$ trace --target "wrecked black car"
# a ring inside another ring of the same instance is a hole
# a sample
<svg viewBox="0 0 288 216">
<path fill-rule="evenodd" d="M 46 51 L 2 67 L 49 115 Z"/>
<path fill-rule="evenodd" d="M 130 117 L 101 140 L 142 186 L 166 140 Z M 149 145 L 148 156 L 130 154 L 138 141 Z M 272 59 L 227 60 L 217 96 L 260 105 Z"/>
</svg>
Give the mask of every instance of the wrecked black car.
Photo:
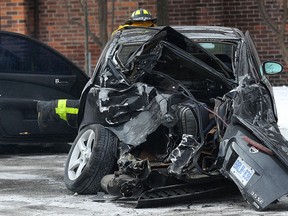
<svg viewBox="0 0 288 216">
<path fill-rule="evenodd" d="M 102 189 L 112 195 L 119 197 L 136 197 L 140 199 L 149 199 L 149 192 L 154 193 L 150 198 L 157 197 L 177 200 L 177 197 L 201 194 L 200 186 L 204 192 L 214 192 L 226 186 L 231 182 L 238 187 L 244 197 L 256 210 L 264 210 L 270 204 L 288 192 L 288 143 L 279 131 L 277 124 L 277 114 L 271 86 L 264 74 L 273 74 L 281 72 L 283 68 L 281 64 L 272 61 L 261 63 L 249 33 L 244 34 L 236 28 L 220 27 L 184 26 L 180 27 L 132 28 L 117 32 L 108 43 L 100 58 L 92 78 L 87 84 L 82 93 L 78 116 L 79 132 L 69 153 L 65 168 L 65 184 L 69 190 L 82 194 L 93 194 Z M 218 187 L 208 187 L 214 183 Z M 187 188 L 185 193 L 182 188 Z"/>
</svg>

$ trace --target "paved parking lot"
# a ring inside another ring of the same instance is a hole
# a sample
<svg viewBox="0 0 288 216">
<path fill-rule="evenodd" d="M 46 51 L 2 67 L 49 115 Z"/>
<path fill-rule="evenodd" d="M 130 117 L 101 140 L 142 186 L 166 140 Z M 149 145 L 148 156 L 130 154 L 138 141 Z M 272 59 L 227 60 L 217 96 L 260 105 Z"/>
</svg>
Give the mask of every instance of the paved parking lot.
<svg viewBox="0 0 288 216">
<path fill-rule="evenodd" d="M 74 194 L 66 189 L 63 180 L 64 165 L 67 153 L 58 153 L 52 152 L 44 153 L 46 149 L 36 148 L 24 148 L 14 147 L 12 148 L 0 148 L 0 215 L 6 216 L 24 216 L 61 215 L 85 215 L 111 215 L 115 216 L 138 215 L 158 215 L 162 216 L 167 215 L 180 215 L 184 216 L 193 215 L 265 215 L 287 215 L 288 209 L 288 197 L 281 198 L 280 203 L 273 205 L 266 213 L 254 211 L 243 199 L 242 196 L 238 194 L 211 200 L 202 200 L 194 201 L 189 204 L 181 204 L 170 207 L 166 207 L 139 209 L 135 209 L 133 205 L 129 204 L 105 202 L 94 202 L 97 198 L 96 195 L 82 196 Z"/>
</svg>

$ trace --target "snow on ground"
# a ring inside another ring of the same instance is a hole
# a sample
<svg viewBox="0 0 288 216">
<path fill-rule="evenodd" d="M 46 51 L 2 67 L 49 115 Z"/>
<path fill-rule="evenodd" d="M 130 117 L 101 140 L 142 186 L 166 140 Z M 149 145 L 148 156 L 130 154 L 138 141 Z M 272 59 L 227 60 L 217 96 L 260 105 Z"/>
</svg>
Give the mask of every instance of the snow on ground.
<svg viewBox="0 0 288 216">
<path fill-rule="evenodd" d="M 278 125 L 280 129 L 283 136 L 287 139 L 288 139 L 288 87 L 286 86 L 283 86 L 279 87 L 273 87 L 273 90 L 276 104 L 278 115 Z"/>
</svg>

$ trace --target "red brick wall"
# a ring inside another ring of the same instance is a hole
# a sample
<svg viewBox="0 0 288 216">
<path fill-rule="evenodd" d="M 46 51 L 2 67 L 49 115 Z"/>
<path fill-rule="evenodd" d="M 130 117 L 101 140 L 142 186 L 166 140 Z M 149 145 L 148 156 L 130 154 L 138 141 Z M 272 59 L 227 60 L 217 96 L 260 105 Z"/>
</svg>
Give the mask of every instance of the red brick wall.
<svg viewBox="0 0 288 216">
<path fill-rule="evenodd" d="M 281 55 L 275 34 L 271 30 L 264 22 L 259 12 L 257 0 L 197 0 L 168 0 L 169 25 L 219 25 L 236 27 L 244 31 L 249 30 L 255 42 L 262 60 L 276 60 L 284 63 Z M 74 23 L 77 22 L 84 23 L 82 10 L 80 9 L 79 0 L 38 0 L 39 4 L 39 31 L 38 38 L 56 49 L 72 60 L 79 66 L 84 69 L 85 62 L 84 47 L 84 28 Z M 34 29 L 35 22 L 34 21 L 35 11 L 34 0 L 1 0 L 0 4 L 1 24 L 0 26 L 2 30 L 18 32 L 33 36 L 37 35 Z M 112 0 L 108 0 L 108 22 L 107 26 L 109 34 L 127 19 L 135 9 L 142 7 L 147 9 L 155 16 L 157 16 L 156 0 L 141 0 L 137 1 L 127 0 L 114 0 L 114 20 L 112 20 Z M 97 7 L 96 0 L 88 0 L 89 12 L 89 19 L 91 30 L 99 35 L 100 30 L 97 21 Z M 269 9 L 269 13 L 273 18 L 273 20 L 282 20 L 278 13 L 282 11 L 281 0 L 263 0 Z M 288 85 L 288 73 L 286 72 L 280 75 L 270 76 L 269 79 L 275 85 Z M 99 46 L 94 43 L 90 38 L 89 46 L 92 57 L 92 62 L 93 68 L 96 63 L 101 51 Z M 69 22 L 67 8 L 70 12 L 70 16 L 75 22 L 73 23 Z M 288 66 L 286 65 L 286 71 L 288 71 Z"/>
<path fill-rule="evenodd" d="M 72 60 L 79 66 L 83 69 L 85 64 L 84 35 L 84 29 L 80 26 L 78 24 L 70 23 L 69 18 L 74 20 L 75 22 L 84 23 L 83 18 L 83 14 L 78 0 L 39 0 L 39 39 L 53 47 Z M 90 24 L 96 28 L 95 24 L 94 19 L 89 19 L 91 23 Z M 91 11 L 91 16 L 95 14 L 95 11 Z M 95 5 L 91 5 L 91 9 L 95 7 Z M 98 48 L 96 52 L 99 52 L 99 48 Z M 68 17 L 68 10 L 70 15 Z"/>
<path fill-rule="evenodd" d="M 32 30 L 34 21 L 34 17 L 31 13 L 32 1 L 22 0 L 1 0 L 0 3 L 0 21 L 1 25 L 0 26 L 0 30 L 4 30 L 23 33 L 24 34 L 30 35 L 30 34 Z"/>
<path fill-rule="evenodd" d="M 79 0 L 38 0 L 39 4 L 39 30 L 38 39 L 48 44 L 69 58 L 81 68 L 84 69 L 85 62 L 84 37 L 84 28 L 77 24 L 78 23 L 84 24 L 83 13 L 80 5 Z M 34 0 L 1 0 L 1 29 L 9 31 L 17 32 L 32 36 L 35 36 L 34 23 L 35 7 Z M 127 19 L 129 18 L 132 12 L 140 7 L 146 8 L 156 16 L 156 1 L 149 0 L 135 1 L 114 0 L 114 19 L 112 22 L 112 0 L 108 1 L 108 36 L 121 24 Z M 89 13 L 89 22 L 91 27 L 91 31 L 96 33 L 97 36 L 99 36 L 98 32 L 100 31 L 97 19 L 97 4 L 93 1 L 88 1 Z M 92 58 L 92 70 L 93 70 L 101 51 L 100 47 L 94 43 L 90 38 L 89 47 Z M 69 22 L 72 18 L 73 22 Z"/>
<path fill-rule="evenodd" d="M 226 11 L 223 14 L 223 25 L 228 26 L 233 26 L 240 29 L 244 32 L 248 30 L 250 33 L 254 41 L 261 59 L 262 60 L 275 60 L 281 62 L 285 67 L 285 73 L 281 73 L 280 75 L 269 76 L 269 80 L 275 85 L 288 85 L 288 65 L 284 64 L 283 58 L 280 51 L 280 47 L 277 41 L 276 35 L 266 23 L 264 22 L 259 10 L 259 8 L 256 0 L 227 1 L 223 0 L 223 11 Z M 273 21 L 282 20 L 281 13 L 283 12 L 283 8 L 281 4 L 282 0 L 264 0 L 267 8 L 270 16 L 271 16 Z M 288 47 L 288 33 L 287 32 L 286 40 L 286 47 Z M 288 23 L 286 31 L 288 32 Z"/>
<path fill-rule="evenodd" d="M 222 25 L 222 0 L 213 0 L 215 1 L 207 0 L 181 0 L 183 1 L 175 0 L 169 0 L 169 24 L 172 25 Z"/>
</svg>

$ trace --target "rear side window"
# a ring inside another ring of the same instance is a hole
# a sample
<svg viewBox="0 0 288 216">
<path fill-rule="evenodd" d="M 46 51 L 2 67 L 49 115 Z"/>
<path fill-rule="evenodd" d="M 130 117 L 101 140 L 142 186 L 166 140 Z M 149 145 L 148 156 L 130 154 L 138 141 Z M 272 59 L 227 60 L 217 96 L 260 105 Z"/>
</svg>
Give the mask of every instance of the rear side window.
<svg viewBox="0 0 288 216">
<path fill-rule="evenodd" d="M 203 47 L 203 48 L 207 50 L 211 53 L 215 55 L 216 54 L 221 54 L 226 55 L 230 58 L 233 58 L 234 44 L 228 43 L 210 42 L 203 42 L 198 44 Z"/>
<path fill-rule="evenodd" d="M 141 43 L 139 44 L 122 44 L 122 45 L 117 54 L 118 59 L 120 60 L 123 65 L 125 65 L 126 64 L 128 59 L 141 45 Z"/>
<path fill-rule="evenodd" d="M 236 48 L 236 44 L 230 43 L 209 42 L 203 42 L 198 44 L 207 50 L 221 60 L 227 66 L 232 69 L 232 68 L 234 64 L 233 59 L 234 61 L 235 52 Z"/>
<path fill-rule="evenodd" d="M 0 73 L 23 73 L 30 74 L 65 75 L 69 75 L 73 74 L 74 66 L 64 58 L 63 58 L 55 52 L 47 47 L 37 42 L 21 36 L 13 35 L 0 34 Z"/>
</svg>

